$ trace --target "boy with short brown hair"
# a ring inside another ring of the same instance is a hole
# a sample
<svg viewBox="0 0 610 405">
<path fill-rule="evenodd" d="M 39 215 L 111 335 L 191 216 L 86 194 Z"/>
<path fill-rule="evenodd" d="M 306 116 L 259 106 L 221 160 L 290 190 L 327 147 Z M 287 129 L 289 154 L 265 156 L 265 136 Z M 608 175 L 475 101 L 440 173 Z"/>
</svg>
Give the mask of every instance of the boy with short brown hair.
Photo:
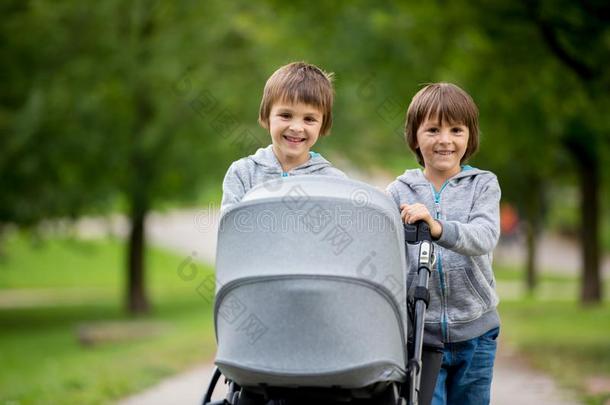
<svg viewBox="0 0 610 405">
<path fill-rule="evenodd" d="M 408 109 L 405 131 L 406 142 L 424 169 L 408 170 L 387 187 L 388 192 L 395 201 L 405 223 L 412 223 L 421 220 L 428 224 L 436 246 L 436 269 L 430 275 L 430 301 L 425 322 L 425 332 L 430 340 L 441 340 L 445 346 L 442 365 L 434 393 L 433 405 L 457 404 L 462 405 L 489 404 L 491 383 L 500 321 L 496 308 L 499 300 L 495 290 L 495 280 L 492 268 L 492 254 L 500 234 L 499 215 L 500 188 L 496 177 L 493 173 L 465 165 L 466 160 L 475 153 L 479 145 L 478 110 L 472 98 L 458 86 L 448 83 L 434 83 L 423 88 L 414 96 Z M 407 278 L 410 291 L 416 284 L 418 247 L 410 245 L 407 249 L 410 266 Z"/>
<path fill-rule="evenodd" d="M 268 80 L 265 86 L 259 112 L 259 124 L 270 132 L 272 144 L 265 148 L 260 148 L 255 154 L 233 162 L 226 174 L 223 184 L 222 213 L 240 201 L 246 192 L 256 185 L 274 178 L 310 174 L 346 177 L 344 173 L 334 167 L 319 154 L 310 150 L 320 137 L 328 134 L 332 125 L 332 111 L 333 97 L 332 76 L 313 65 L 302 62 L 294 62 L 277 69 Z"/>
</svg>

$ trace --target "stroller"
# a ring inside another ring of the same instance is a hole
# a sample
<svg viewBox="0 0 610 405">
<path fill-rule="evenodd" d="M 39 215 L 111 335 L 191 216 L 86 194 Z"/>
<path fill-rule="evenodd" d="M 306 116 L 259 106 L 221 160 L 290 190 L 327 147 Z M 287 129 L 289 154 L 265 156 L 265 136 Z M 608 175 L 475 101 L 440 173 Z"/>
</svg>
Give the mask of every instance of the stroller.
<svg viewBox="0 0 610 405">
<path fill-rule="evenodd" d="M 214 310 L 217 346 L 216 369 L 202 403 L 209 405 L 317 404 L 430 404 L 442 356 L 442 346 L 423 345 L 423 322 L 428 299 L 427 283 L 434 256 L 426 224 L 405 227 L 393 202 L 383 193 L 364 183 L 346 179 L 322 176 L 303 176 L 272 180 L 250 190 L 241 203 L 223 214 L 219 227 L 216 266 L 216 298 Z M 411 243 L 420 243 L 420 258 L 418 282 L 407 301 L 405 235 Z M 222 374 L 229 389 L 225 399 L 212 402 L 212 393 Z"/>
</svg>

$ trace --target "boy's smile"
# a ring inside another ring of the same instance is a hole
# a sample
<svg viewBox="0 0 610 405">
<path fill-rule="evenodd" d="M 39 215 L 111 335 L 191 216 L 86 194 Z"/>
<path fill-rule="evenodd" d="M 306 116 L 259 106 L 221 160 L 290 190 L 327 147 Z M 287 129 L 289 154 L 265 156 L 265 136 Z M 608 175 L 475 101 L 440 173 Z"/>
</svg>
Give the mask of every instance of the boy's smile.
<svg viewBox="0 0 610 405">
<path fill-rule="evenodd" d="M 284 135 L 283 134 L 283 138 L 287 140 L 288 142 L 297 144 L 305 141 L 306 139 L 306 138 Z"/>
<path fill-rule="evenodd" d="M 300 103 L 292 103 L 284 101 L 275 103 L 271 110 L 269 118 L 269 130 L 272 138 L 273 150 L 284 171 L 286 172 L 306 162 L 309 158 L 309 152 L 312 146 L 317 142 L 321 129 L 323 118 L 323 113 L 316 107 L 311 105 Z"/>
<path fill-rule="evenodd" d="M 417 131 L 417 143 L 424 161 L 424 171 L 427 177 L 442 180 L 446 180 L 460 172 L 461 168 L 460 166 L 461 160 L 465 153 L 467 148 L 469 136 L 469 130 L 467 126 L 459 123 L 450 124 L 446 122 L 439 123 L 436 117 L 428 117 L 420 126 Z"/>
</svg>

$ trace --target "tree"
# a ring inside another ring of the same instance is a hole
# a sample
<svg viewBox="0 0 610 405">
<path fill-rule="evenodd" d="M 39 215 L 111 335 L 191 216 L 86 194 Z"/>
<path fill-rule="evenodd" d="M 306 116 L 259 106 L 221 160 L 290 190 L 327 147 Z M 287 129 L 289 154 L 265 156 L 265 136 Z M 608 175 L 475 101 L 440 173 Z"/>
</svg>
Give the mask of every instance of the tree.
<svg viewBox="0 0 610 405">
<path fill-rule="evenodd" d="M 3 84 L 0 94 L 0 175 L 2 179 L 2 198 L 0 202 L 0 228 L 10 223 L 25 227 L 32 227 L 43 219 L 61 217 L 74 218 L 83 212 L 104 209 L 111 197 L 106 179 L 96 175 L 96 171 L 105 172 L 107 161 L 102 160 L 102 150 L 112 146 L 102 135 L 99 127 L 92 116 L 95 99 L 84 90 L 84 79 L 79 70 L 68 62 L 78 56 L 78 46 L 86 44 L 89 38 L 82 37 L 75 47 L 69 34 L 79 29 L 78 25 L 58 24 L 62 19 L 66 8 L 42 2 L 36 3 L 9 1 L 2 4 L 3 21 L 0 33 L 2 65 L 0 72 Z M 86 132 L 94 141 L 83 142 L 83 129 L 79 126 L 79 122 L 87 122 L 89 126 Z"/>
<path fill-rule="evenodd" d="M 253 4 L 244 1 L 168 2 L 161 0 L 104 1 L 95 7 L 70 1 L 4 2 L 1 8 L 6 17 L 0 32 L 3 83 L 1 91 L 0 130 L 8 135 L 0 138 L 0 174 L 3 180 L 3 198 L 0 202 L 0 224 L 13 223 L 32 226 L 44 218 L 69 217 L 121 207 L 131 219 L 126 260 L 128 272 L 127 305 L 132 312 L 145 312 L 150 304 L 146 295 L 144 254 L 147 214 L 166 203 L 191 201 L 201 188 L 213 183 L 217 189 L 229 162 L 269 144 L 268 135 L 255 123 L 264 81 L 278 66 L 294 60 L 306 60 L 336 73 L 335 123 L 332 136 L 316 145 L 316 150 L 329 150 L 363 164 L 383 165 L 396 174 L 415 163 L 402 138 L 405 112 L 410 98 L 425 82 L 453 81 L 472 93 L 481 110 L 483 148 L 474 161 L 492 169 L 501 177 L 504 197 L 517 205 L 528 221 L 528 281 L 532 290 L 535 283 L 536 230 L 543 228 L 548 187 L 576 171 L 581 173 L 583 208 L 586 269 L 596 269 L 598 199 L 603 165 L 590 165 L 607 145 L 608 124 L 601 118 L 608 107 L 608 73 L 604 39 L 607 35 L 607 7 L 586 1 L 571 3 L 489 1 L 467 2 L 334 2 L 312 7 L 310 3 L 269 0 Z M 585 286 L 597 285 L 595 271 L 587 270 Z M 601 293 L 587 287 L 583 300 Z"/>
<path fill-rule="evenodd" d="M 594 128 L 588 122 L 598 123 L 603 112 L 598 106 L 607 104 L 610 76 L 607 66 L 610 61 L 610 55 L 607 48 L 607 39 L 610 34 L 610 6 L 604 2 L 586 1 L 574 2 L 562 1 L 561 3 L 536 0 L 538 1 L 526 2 L 531 20 L 539 30 L 542 39 L 549 53 L 578 78 L 588 99 L 584 109 L 570 121 L 564 136 L 564 144 L 578 167 L 581 197 L 581 235 L 583 258 L 583 267 L 581 297 L 582 303 L 599 303 L 603 298 L 599 256 L 599 234 L 601 175 L 600 162 L 602 158 L 600 151 L 608 141 L 608 127 Z"/>
<path fill-rule="evenodd" d="M 217 30 L 221 36 L 231 29 L 231 25 L 222 25 L 225 21 L 202 7 L 196 8 L 187 3 L 176 4 L 136 1 L 131 3 L 116 2 L 110 10 L 109 19 L 118 23 L 109 26 L 107 35 L 114 40 L 110 45 L 117 55 L 108 60 L 110 68 L 104 80 L 120 89 L 123 119 L 115 125 L 115 152 L 121 159 L 115 185 L 126 202 L 130 223 L 127 258 L 128 279 L 127 292 L 127 309 L 133 313 L 143 313 L 149 310 L 149 300 L 146 294 L 144 253 L 147 215 L 155 206 L 165 201 L 184 201 L 194 198 L 205 179 L 216 179 L 225 169 L 216 163 L 222 159 L 222 133 L 237 124 L 233 116 L 217 105 L 220 99 L 209 91 L 194 88 L 193 82 L 211 83 L 219 72 L 219 66 L 207 64 L 205 58 L 218 56 L 215 47 L 222 47 L 222 40 L 217 44 L 208 44 L 206 36 Z M 191 32 L 200 25 L 206 27 L 204 32 L 194 37 Z M 107 120 L 117 115 L 109 105 Z M 199 53 L 193 54 L 190 47 L 195 47 Z M 208 7 L 213 8 L 217 3 L 210 3 Z M 213 130 L 220 130 L 221 134 L 215 134 Z M 180 28 L 175 28 L 179 20 Z"/>
<path fill-rule="evenodd" d="M 235 26 L 226 23 L 227 13 L 218 18 L 214 12 L 188 3 L 173 4 L 154 1 L 108 1 L 96 7 L 74 2 L 49 3 L 44 1 L 33 3 L 15 2 L 3 4 L 3 15 L 12 17 L 2 26 L 3 58 L 3 76 L 7 79 L 0 95 L 2 102 L 1 138 L 0 163 L 4 195 L 0 204 L 0 223 L 34 227 L 41 220 L 68 216 L 75 218 L 87 212 L 100 212 L 116 207 L 118 201 L 127 207 L 130 224 L 127 253 L 127 284 L 126 305 L 131 313 L 147 312 L 150 305 L 146 294 L 144 251 L 147 212 L 165 202 L 193 200 L 207 182 L 217 183 L 226 167 L 222 162 L 230 160 L 227 143 L 239 144 L 236 136 L 228 133 L 239 113 L 233 113 L 214 87 L 224 68 L 221 64 L 208 64 L 206 58 L 220 58 Z M 216 43 L 209 40 L 216 35 L 221 37 Z M 207 7 L 221 7 L 219 1 Z"/>
</svg>

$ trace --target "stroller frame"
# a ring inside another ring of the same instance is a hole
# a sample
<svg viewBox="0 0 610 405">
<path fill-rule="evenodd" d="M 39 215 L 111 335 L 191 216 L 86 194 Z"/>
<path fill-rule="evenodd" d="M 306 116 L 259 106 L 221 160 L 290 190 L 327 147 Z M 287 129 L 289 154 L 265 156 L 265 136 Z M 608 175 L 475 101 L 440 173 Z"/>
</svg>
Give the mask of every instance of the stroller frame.
<svg viewBox="0 0 610 405">
<path fill-rule="evenodd" d="M 413 338 L 408 344 L 409 348 L 408 352 L 413 354 L 408 358 L 407 367 L 407 379 L 398 387 L 393 383 L 394 388 L 386 389 L 386 395 L 390 396 L 389 401 L 396 405 L 425 405 L 430 403 L 442 357 L 442 349 L 432 347 L 424 348 L 424 322 L 430 296 L 428 286 L 429 278 L 436 259 L 429 227 L 425 222 L 420 221 L 412 225 L 406 224 L 404 230 L 406 244 L 419 244 L 419 252 L 417 276 L 417 284 L 412 295 L 408 296 L 411 320 L 414 327 Z M 229 386 L 226 398 L 212 402 L 212 396 L 216 386 L 222 374 L 217 366 L 210 381 L 202 405 L 248 405 L 257 403 L 243 397 L 244 392 L 240 386 L 225 377 L 225 381 Z M 426 386 L 422 387 L 422 375 L 426 377 Z M 264 396 L 264 404 L 268 399 L 268 393 L 265 389 Z"/>
</svg>

